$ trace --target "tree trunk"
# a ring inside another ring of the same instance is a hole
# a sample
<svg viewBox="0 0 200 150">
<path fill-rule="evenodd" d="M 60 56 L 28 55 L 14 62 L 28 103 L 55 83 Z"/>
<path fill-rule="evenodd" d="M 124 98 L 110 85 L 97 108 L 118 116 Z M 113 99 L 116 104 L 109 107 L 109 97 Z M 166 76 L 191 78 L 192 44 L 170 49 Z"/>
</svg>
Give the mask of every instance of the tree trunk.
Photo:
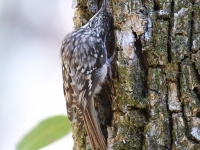
<svg viewBox="0 0 200 150">
<path fill-rule="evenodd" d="M 107 139 L 108 149 L 119 150 L 135 150 L 140 149 L 147 150 L 161 150 L 165 149 L 174 150 L 196 150 L 200 149 L 200 1 L 196 0 L 113 0 L 108 0 L 108 8 L 112 13 L 114 21 L 114 41 L 111 37 L 108 47 L 110 54 L 114 51 L 117 51 L 117 55 L 112 67 L 114 80 L 108 79 L 102 87 L 101 93 L 97 96 L 95 105 L 104 135 Z M 97 8 L 101 7 L 101 0 L 74 0 L 74 7 L 78 7 L 75 13 L 74 21 L 75 27 L 79 27 L 86 23 L 93 14 Z M 74 150 L 84 150 L 90 147 L 84 127 L 73 123 L 72 126 L 74 142 Z M 115 43 L 115 47 L 111 46 Z M 152 22 L 153 31 L 151 27 Z"/>
</svg>

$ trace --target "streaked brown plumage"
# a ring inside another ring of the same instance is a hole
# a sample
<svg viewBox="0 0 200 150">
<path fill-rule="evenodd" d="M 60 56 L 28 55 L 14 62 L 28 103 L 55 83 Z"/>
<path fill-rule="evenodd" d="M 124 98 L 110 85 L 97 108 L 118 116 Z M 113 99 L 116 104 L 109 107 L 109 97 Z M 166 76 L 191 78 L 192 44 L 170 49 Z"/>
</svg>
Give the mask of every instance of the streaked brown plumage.
<svg viewBox="0 0 200 150">
<path fill-rule="evenodd" d="M 106 0 L 104 0 L 101 8 L 89 21 L 86 25 L 67 34 L 63 41 L 61 49 L 62 67 L 63 81 L 63 85 L 64 93 L 66 101 L 68 117 L 71 122 L 75 121 L 79 123 L 83 120 L 85 124 L 86 128 L 90 141 L 93 150 L 106 150 L 106 141 L 103 135 L 96 115 L 93 98 L 95 94 L 99 92 L 101 88 L 101 85 L 105 80 L 107 73 L 107 68 L 112 60 L 107 57 L 106 43 L 106 39 L 110 29 L 111 23 L 111 18 L 106 9 Z"/>
</svg>

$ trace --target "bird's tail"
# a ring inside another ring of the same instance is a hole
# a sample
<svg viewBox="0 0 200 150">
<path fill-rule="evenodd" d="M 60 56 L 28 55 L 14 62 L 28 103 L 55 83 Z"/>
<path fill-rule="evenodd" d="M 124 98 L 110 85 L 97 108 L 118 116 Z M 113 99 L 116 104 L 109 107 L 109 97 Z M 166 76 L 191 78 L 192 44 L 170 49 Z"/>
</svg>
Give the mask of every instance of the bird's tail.
<svg viewBox="0 0 200 150">
<path fill-rule="evenodd" d="M 100 124 L 98 122 L 98 118 L 96 117 L 96 113 L 94 107 L 94 105 L 89 105 L 86 109 L 84 113 L 84 120 L 88 136 L 89 136 L 90 143 L 92 147 L 92 150 L 104 150 L 108 149 L 106 147 L 106 142 L 100 127 Z"/>
</svg>

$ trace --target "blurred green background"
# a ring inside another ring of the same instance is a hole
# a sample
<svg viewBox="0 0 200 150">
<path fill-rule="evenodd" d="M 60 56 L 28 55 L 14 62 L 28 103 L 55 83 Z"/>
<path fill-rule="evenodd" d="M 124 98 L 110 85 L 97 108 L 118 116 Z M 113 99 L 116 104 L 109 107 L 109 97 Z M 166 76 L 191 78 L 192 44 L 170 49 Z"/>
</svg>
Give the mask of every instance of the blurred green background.
<svg viewBox="0 0 200 150">
<path fill-rule="evenodd" d="M 0 104 L 0 134 L 0 149 L 5 150 L 12 150 L 16 149 L 17 144 L 20 140 L 43 120 L 50 117 L 58 115 L 66 115 L 66 110 L 62 87 L 62 80 L 60 58 L 60 48 L 62 40 L 67 33 L 73 30 L 72 18 L 74 9 L 71 10 L 72 0 L 58 0 L 54 1 L 44 0 L 37 1 L 29 0 L 1 0 L 0 3 Z M 67 149 L 72 149 L 73 142 L 70 135 L 62 137 L 64 138 L 42 149 L 43 150 Z"/>
</svg>

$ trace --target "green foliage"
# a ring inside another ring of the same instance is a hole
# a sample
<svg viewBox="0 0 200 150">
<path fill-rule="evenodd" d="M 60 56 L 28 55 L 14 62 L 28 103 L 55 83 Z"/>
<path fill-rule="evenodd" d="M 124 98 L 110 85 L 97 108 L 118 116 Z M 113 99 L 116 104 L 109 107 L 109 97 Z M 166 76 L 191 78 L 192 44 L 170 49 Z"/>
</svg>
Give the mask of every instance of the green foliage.
<svg viewBox="0 0 200 150">
<path fill-rule="evenodd" d="M 36 150 L 48 145 L 53 142 L 59 139 L 65 135 L 70 132 L 71 128 L 70 123 L 67 117 L 65 116 L 54 116 L 40 122 L 35 128 L 22 138 L 22 140 L 18 143 L 17 148 L 17 150 Z"/>
</svg>

